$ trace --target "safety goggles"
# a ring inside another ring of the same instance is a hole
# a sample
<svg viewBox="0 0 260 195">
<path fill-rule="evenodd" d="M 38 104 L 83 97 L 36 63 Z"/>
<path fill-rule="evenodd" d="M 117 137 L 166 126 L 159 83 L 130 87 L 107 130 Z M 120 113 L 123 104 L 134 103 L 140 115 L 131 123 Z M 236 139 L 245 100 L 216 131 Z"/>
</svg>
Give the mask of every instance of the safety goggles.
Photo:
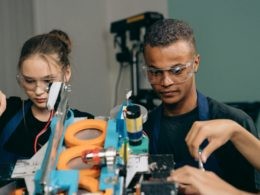
<svg viewBox="0 0 260 195">
<path fill-rule="evenodd" d="M 38 87 L 45 91 L 48 91 L 49 87 L 50 84 L 55 81 L 61 81 L 61 79 L 59 77 L 55 76 L 48 76 L 38 79 L 37 79 L 20 74 L 19 73 L 16 77 L 19 83 L 23 86 L 25 90 L 31 91 L 35 91 L 37 87 Z"/>
<path fill-rule="evenodd" d="M 174 85 L 175 84 L 179 84 L 183 83 L 191 77 L 194 72 L 194 70 L 193 66 L 194 60 L 192 60 L 185 64 L 180 64 L 165 68 L 157 68 L 149 66 L 144 66 L 143 68 L 146 73 L 146 75 L 148 79 L 151 84 L 161 84 L 164 79 L 166 79 L 166 77 L 172 81 Z"/>
</svg>

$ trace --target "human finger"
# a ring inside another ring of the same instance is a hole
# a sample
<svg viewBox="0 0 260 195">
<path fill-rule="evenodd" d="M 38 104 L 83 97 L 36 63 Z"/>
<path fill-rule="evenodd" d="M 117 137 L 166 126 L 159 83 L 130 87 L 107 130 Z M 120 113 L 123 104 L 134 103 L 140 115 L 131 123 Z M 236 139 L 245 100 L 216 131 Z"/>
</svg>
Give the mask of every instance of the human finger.
<svg viewBox="0 0 260 195">
<path fill-rule="evenodd" d="M 181 190 L 179 191 L 185 194 L 192 194 L 190 193 L 197 194 L 198 192 L 198 191 L 197 187 L 201 187 L 199 186 L 201 185 L 199 181 L 202 180 L 198 177 L 200 177 L 202 171 L 198 169 L 189 166 L 185 166 L 183 167 L 178 169 L 171 172 L 170 177 L 167 178 L 167 181 L 174 182 L 178 185 L 178 189 Z"/>
<path fill-rule="evenodd" d="M 188 138 L 186 139 L 185 140 L 191 155 L 197 159 L 199 158 L 199 157 L 198 153 L 200 149 L 200 145 L 202 144 L 204 140 L 208 138 L 208 131 L 205 131 L 205 126 L 201 125 L 204 123 L 195 123 L 191 129 L 191 133 L 192 132 Z"/>
<path fill-rule="evenodd" d="M 204 163 L 205 163 L 210 155 L 218 148 L 219 148 L 221 144 L 220 145 L 217 141 L 213 140 L 211 141 L 209 141 L 208 145 L 203 149 L 201 154 L 202 160 Z"/>
<path fill-rule="evenodd" d="M 192 125 L 187 135 L 186 136 L 185 140 L 186 142 L 193 139 L 194 137 L 195 135 L 196 137 L 197 131 L 199 131 L 201 124 L 201 122 L 199 121 L 195 121 Z"/>
<path fill-rule="evenodd" d="M 6 108 L 6 98 L 5 94 L 1 91 L 0 92 L 0 117 L 5 110 Z"/>
</svg>

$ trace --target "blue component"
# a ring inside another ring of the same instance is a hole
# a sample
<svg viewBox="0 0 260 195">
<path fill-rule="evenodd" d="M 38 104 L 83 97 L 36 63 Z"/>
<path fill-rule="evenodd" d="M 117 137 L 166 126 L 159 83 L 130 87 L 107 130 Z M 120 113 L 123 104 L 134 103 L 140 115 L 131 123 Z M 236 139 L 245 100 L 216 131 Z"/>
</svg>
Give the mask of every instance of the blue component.
<svg viewBox="0 0 260 195">
<path fill-rule="evenodd" d="M 143 135 L 142 131 L 138 131 L 140 132 L 136 132 L 132 133 L 128 132 L 128 136 L 130 140 L 138 140 L 142 139 L 142 133 Z"/>
<path fill-rule="evenodd" d="M 149 144 L 149 140 L 147 136 L 142 136 L 142 143 L 139 145 L 133 146 L 135 145 L 129 145 L 130 149 L 132 154 L 137 154 L 135 155 L 142 154 L 148 154 L 149 151 L 148 150 L 149 146 L 148 148 Z"/>
<path fill-rule="evenodd" d="M 105 167 L 102 167 L 100 177 L 100 182 L 99 187 L 101 190 L 112 189 L 113 189 L 115 184 L 117 183 L 117 178 L 116 180 L 117 175 L 115 174 L 114 169 L 109 170 L 107 166 L 103 166 Z"/>
<path fill-rule="evenodd" d="M 123 109 L 126 105 L 126 103 L 125 103 L 120 106 L 120 109 L 117 114 L 115 119 L 112 119 L 108 120 L 108 123 L 106 133 L 106 139 L 104 145 L 104 149 L 111 148 L 111 147 L 118 151 L 122 146 L 128 138 L 127 135 L 126 126 L 123 114 Z M 104 166 L 101 168 L 99 188 L 100 190 L 113 189 L 113 194 L 123 194 L 120 192 L 122 184 L 122 180 L 119 179 L 118 171 L 118 167 L 123 165 L 123 161 L 121 157 L 117 155 L 115 158 L 115 165 L 110 165 L 113 167 Z"/>
<path fill-rule="evenodd" d="M 58 190 L 62 190 L 66 191 L 69 195 L 75 194 L 78 190 L 79 174 L 78 170 L 56 170 L 56 167 L 59 155 L 63 148 L 63 141 L 60 141 L 55 159 L 55 165 L 53 170 L 51 170 L 49 175 L 48 176 L 49 181 L 48 186 L 50 186 L 53 188 L 53 192 L 57 192 Z M 42 168 L 36 172 L 35 175 L 35 193 L 33 194 L 41 194 L 45 193 L 41 190 L 44 190 L 41 183 L 41 179 L 44 173 L 43 168 L 46 164 L 48 159 L 48 154 L 50 153 L 51 149 L 51 144 L 48 143 L 48 146 L 46 150 L 45 155 L 43 162 L 41 166 Z M 72 111 L 68 109 L 67 117 L 65 121 L 64 126 L 60 140 L 64 140 L 65 131 L 70 124 L 74 121 L 74 115 Z M 50 126 L 52 131 L 49 140 L 53 140 L 54 134 L 55 128 L 56 130 L 57 121 L 57 117 L 54 117 L 51 122 Z"/>
<path fill-rule="evenodd" d="M 118 149 L 118 139 L 117 139 L 119 136 L 118 132 L 116 130 L 116 121 L 112 119 L 108 120 L 108 121 L 106 133 L 106 139 L 104 145 L 105 150 L 107 148 L 112 147 L 116 149 Z"/>
</svg>

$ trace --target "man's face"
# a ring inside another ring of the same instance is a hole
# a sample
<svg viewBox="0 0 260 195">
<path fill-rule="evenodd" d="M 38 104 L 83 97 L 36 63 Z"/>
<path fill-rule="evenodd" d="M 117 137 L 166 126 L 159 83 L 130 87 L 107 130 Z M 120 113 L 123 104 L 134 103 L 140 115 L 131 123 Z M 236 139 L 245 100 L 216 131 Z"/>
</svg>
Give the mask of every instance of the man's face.
<svg viewBox="0 0 260 195">
<path fill-rule="evenodd" d="M 199 65 L 199 56 L 194 54 L 194 50 L 189 43 L 185 41 L 180 40 L 166 47 L 152 47 L 148 45 L 145 48 L 144 53 L 145 63 L 146 61 L 148 79 L 152 87 L 157 93 L 161 99 L 165 104 L 177 104 L 183 101 L 189 102 L 189 99 L 195 95 L 192 95 L 196 90 L 194 74 L 197 70 Z"/>
</svg>

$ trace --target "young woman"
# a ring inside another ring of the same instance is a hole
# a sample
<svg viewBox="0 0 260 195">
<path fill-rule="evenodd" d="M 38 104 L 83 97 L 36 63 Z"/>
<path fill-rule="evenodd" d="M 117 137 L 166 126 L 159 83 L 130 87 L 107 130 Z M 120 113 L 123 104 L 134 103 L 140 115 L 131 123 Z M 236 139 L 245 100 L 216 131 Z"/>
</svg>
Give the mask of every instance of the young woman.
<svg viewBox="0 0 260 195">
<path fill-rule="evenodd" d="M 48 33 L 35 36 L 27 40 L 24 44 L 22 48 L 18 64 L 18 68 L 17 81 L 28 97 L 28 99 L 24 100 L 19 97 L 10 97 L 6 99 L 5 95 L 0 91 L 0 163 L 15 163 L 17 159 L 32 157 L 48 140 L 50 133 L 50 128 L 49 126 L 53 113 L 47 109 L 46 105 L 48 98 L 48 86 L 51 82 L 56 81 L 69 82 L 71 75 L 71 68 L 69 59 L 69 55 L 71 51 L 71 42 L 68 36 L 65 32 L 58 30 L 54 30 Z M 93 115 L 88 113 L 72 109 L 75 117 L 82 117 L 93 118 Z"/>
</svg>

